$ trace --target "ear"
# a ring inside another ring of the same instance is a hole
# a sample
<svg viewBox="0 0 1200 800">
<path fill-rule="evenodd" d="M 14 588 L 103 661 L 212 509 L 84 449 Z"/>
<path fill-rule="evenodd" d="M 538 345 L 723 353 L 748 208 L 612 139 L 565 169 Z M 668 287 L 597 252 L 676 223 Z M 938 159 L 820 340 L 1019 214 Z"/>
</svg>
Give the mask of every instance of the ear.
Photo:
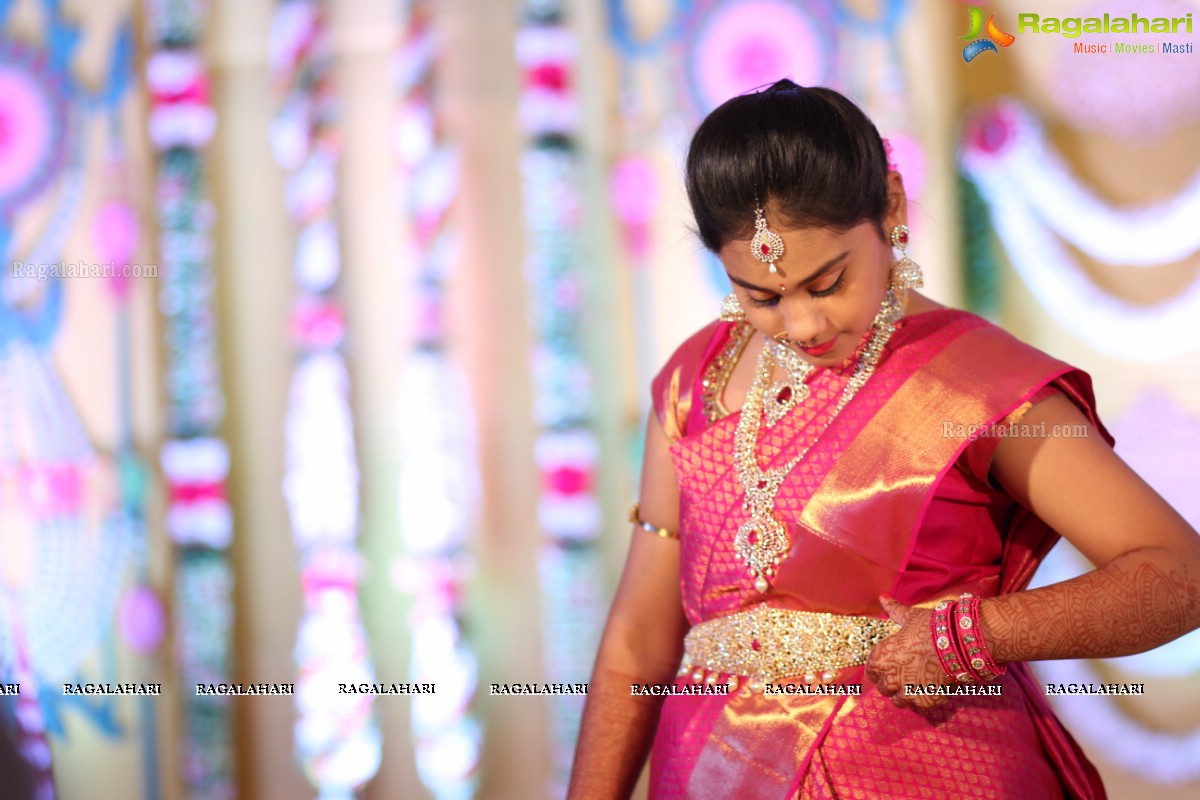
<svg viewBox="0 0 1200 800">
<path fill-rule="evenodd" d="M 888 208 L 884 219 L 885 233 L 889 238 L 893 228 L 898 225 L 907 225 L 907 198 L 901 174 L 894 170 L 888 172 Z"/>
</svg>

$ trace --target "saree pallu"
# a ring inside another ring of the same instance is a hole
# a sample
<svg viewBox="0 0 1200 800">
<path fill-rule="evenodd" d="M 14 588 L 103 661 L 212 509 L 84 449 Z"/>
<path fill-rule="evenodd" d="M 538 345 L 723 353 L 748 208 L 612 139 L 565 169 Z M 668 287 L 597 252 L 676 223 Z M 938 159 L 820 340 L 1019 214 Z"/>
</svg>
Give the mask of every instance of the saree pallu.
<svg viewBox="0 0 1200 800">
<path fill-rule="evenodd" d="M 967 590 L 984 597 L 1023 589 L 1058 535 L 987 480 L 997 439 L 992 426 L 1016 422 L 1031 405 L 1057 391 L 1075 402 L 1107 442 L 1112 440 L 1097 419 L 1089 376 L 1041 353 L 973 314 L 944 308 L 902 319 L 873 376 L 831 424 L 835 405 L 853 370 L 854 360 L 812 374 L 810 399 L 760 434 L 758 454 L 764 469 L 783 462 L 811 443 L 807 458 L 792 471 L 777 495 L 776 510 L 793 542 L 766 595 L 756 591 L 732 545 L 738 526 L 744 521 L 743 494 L 732 460 L 738 413 L 720 412 L 719 394 L 748 329 L 724 323 L 709 325 L 682 346 L 654 381 L 655 408 L 669 438 L 680 491 L 681 590 L 684 610 L 692 626 L 764 603 L 778 608 L 884 618 L 877 596 L 886 593 L 909 605 L 927 605 Z M 1095 770 L 1055 718 L 1026 664 L 1011 664 L 999 696 L 956 697 L 930 713 L 897 708 L 867 683 L 860 696 L 756 694 L 743 681 L 727 695 L 669 696 L 663 706 L 651 760 L 650 798 L 924 798 L 953 793 L 972 798 L 1104 798 L 1104 789 Z M 838 683 L 863 683 L 862 666 L 838 673 Z"/>
</svg>

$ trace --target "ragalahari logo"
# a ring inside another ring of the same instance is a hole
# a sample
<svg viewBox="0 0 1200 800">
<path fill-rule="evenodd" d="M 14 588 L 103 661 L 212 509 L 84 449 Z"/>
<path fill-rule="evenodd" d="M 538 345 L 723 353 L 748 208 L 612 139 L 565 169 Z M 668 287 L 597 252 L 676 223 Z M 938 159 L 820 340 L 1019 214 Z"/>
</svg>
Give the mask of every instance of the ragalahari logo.
<svg viewBox="0 0 1200 800">
<path fill-rule="evenodd" d="M 1003 47 L 1009 47 L 1015 41 L 1015 37 L 999 28 L 995 21 L 995 14 L 989 16 L 985 26 L 983 12 L 979 7 L 970 6 L 968 10 L 968 31 L 959 40 L 970 42 L 963 49 L 963 55 L 964 61 L 969 62 L 982 53 L 987 52 L 998 52 L 996 45 Z M 980 38 L 980 34 L 986 32 L 986 38 Z"/>
</svg>

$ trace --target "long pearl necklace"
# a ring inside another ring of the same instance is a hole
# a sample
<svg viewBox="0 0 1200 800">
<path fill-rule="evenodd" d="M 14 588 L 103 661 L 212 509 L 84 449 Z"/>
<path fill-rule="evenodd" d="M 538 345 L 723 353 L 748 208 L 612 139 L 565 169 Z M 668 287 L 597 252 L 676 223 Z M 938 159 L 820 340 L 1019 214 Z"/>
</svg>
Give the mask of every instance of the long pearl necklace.
<svg viewBox="0 0 1200 800">
<path fill-rule="evenodd" d="M 879 312 L 874 319 L 872 333 L 851 377 L 824 427 L 810 443 L 783 465 L 765 471 L 758 463 L 758 436 L 763 423 L 765 398 L 770 395 L 773 402 L 781 402 L 790 409 L 795 406 L 798 392 L 794 389 L 781 401 L 771 392 L 773 372 L 779 357 L 772 341 L 768 339 L 758 358 L 756 375 L 745 401 L 735 434 L 734 453 L 735 470 L 744 490 L 744 508 L 749 511 L 749 517 L 738 530 L 734 544 L 736 553 L 746 564 L 757 591 L 766 593 L 776 568 L 791 545 L 785 526 L 775 512 L 776 496 L 786 477 L 803 459 L 874 372 L 886 344 L 896 330 L 895 324 L 902 314 L 902 304 L 890 287 Z M 812 374 L 810 368 L 803 377 Z"/>
</svg>

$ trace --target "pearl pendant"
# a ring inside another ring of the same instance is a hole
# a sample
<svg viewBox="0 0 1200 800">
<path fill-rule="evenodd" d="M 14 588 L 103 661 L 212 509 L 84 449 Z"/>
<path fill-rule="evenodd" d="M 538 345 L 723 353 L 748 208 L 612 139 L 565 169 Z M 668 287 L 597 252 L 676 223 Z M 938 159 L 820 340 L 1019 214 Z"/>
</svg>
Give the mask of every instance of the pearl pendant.
<svg viewBox="0 0 1200 800">
<path fill-rule="evenodd" d="M 762 575 L 755 577 L 754 586 L 757 591 L 761 593 L 766 593 L 770 587 L 769 581 Z"/>
</svg>

